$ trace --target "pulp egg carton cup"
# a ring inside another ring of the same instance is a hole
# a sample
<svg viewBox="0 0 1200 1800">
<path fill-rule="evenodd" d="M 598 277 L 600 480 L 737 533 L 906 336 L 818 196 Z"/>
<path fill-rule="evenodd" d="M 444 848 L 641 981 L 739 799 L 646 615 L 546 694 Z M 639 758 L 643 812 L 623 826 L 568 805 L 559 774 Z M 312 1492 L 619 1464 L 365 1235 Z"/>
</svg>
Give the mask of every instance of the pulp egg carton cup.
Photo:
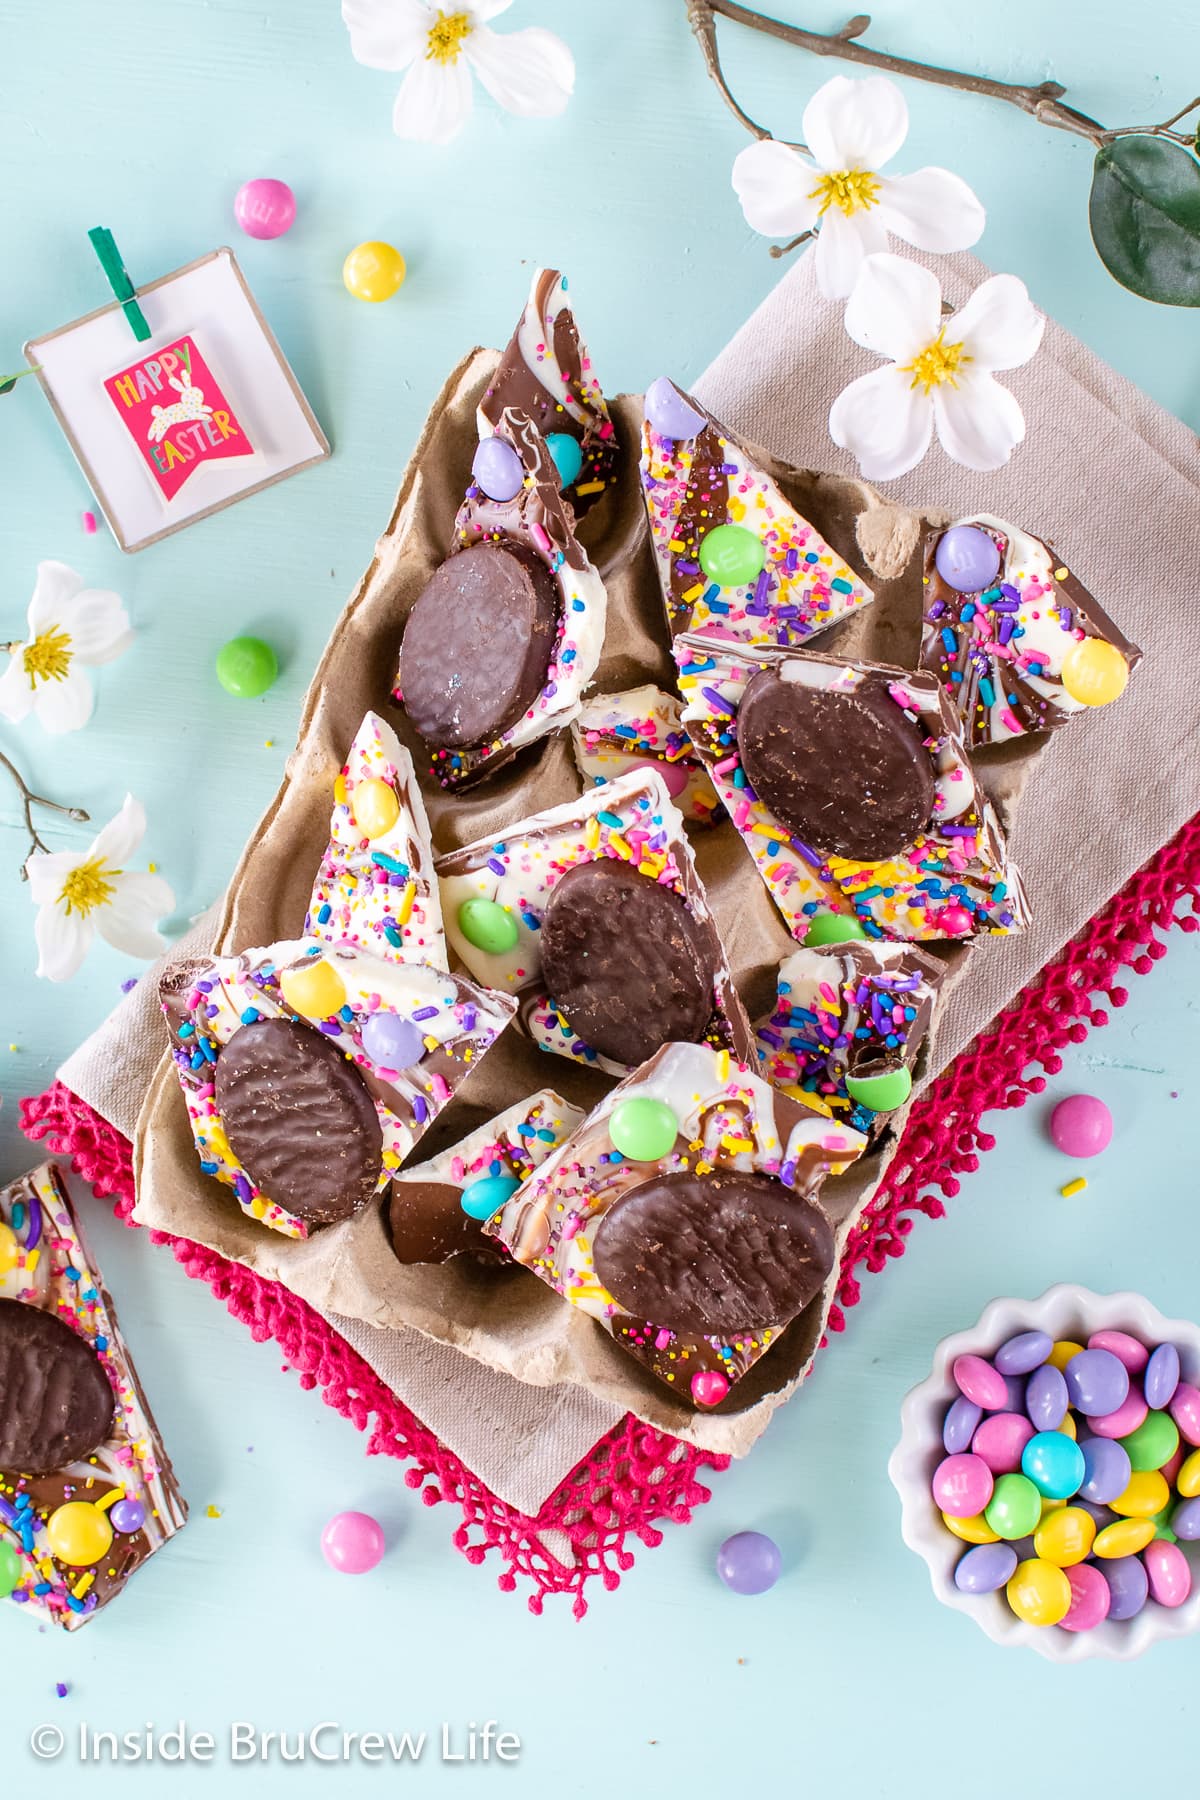
<svg viewBox="0 0 1200 1800">
<path fill-rule="evenodd" d="M 1146 1298 L 1128 1291 L 1101 1296 L 1074 1284 L 1058 1284 L 1034 1300 L 1003 1298 L 991 1301 L 974 1327 L 942 1339 L 934 1351 L 931 1374 L 907 1394 L 901 1409 L 902 1432 L 887 1469 L 902 1502 L 902 1539 L 925 1561 L 937 1600 L 971 1617 L 993 1641 L 1005 1647 L 1027 1646 L 1054 1663 L 1076 1663 L 1095 1657 L 1131 1661 L 1159 1640 L 1183 1637 L 1200 1628 L 1200 1543 L 1180 1544 L 1193 1570 L 1193 1589 L 1185 1603 L 1171 1610 L 1149 1599 L 1141 1613 L 1129 1621 L 1105 1622 L 1087 1632 L 1067 1632 L 1057 1626 L 1037 1627 L 1020 1620 L 1009 1608 L 1003 1589 L 987 1595 L 966 1595 L 955 1586 L 953 1570 L 970 1547 L 947 1529 L 931 1496 L 931 1476 L 945 1455 L 941 1434 L 946 1410 L 958 1393 L 951 1371 L 956 1357 L 969 1352 L 990 1358 L 1009 1337 L 1033 1329 L 1045 1330 L 1055 1341 L 1066 1339 L 1085 1344 L 1094 1331 L 1120 1328 L 1151 1347 L 1170 1341 L 1179 1351 L 1182 1380 L 1200 1386 L 1200 1325 L 1164 1317 Z"/>
</svg>

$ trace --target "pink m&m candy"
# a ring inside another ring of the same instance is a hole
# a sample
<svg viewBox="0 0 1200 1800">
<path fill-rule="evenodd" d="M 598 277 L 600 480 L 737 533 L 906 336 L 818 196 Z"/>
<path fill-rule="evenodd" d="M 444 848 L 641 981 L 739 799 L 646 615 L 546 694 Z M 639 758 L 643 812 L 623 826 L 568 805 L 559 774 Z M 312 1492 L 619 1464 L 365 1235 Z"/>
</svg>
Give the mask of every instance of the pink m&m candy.
<svg viewBox="0 0 1200 1800">
<path fill-rule="evenodd" d="M 1087 1631 L 1102 1623 L 1108 1615 L 1111 1602 L 1111 1589 L 1098 1567 L 1087 1563 L 1080 1563 L 1065 1570 L 1071 1590 L 1071 1602 L 1068 1612 L 1058 1623 L 1067 1631 Z"/>
<path fill-rule="evenodd" d="M 1092 1334 L 1088 1340 L 1088 1349 L 1103 1349 L 1116 1356 L 1130 1374 L 1140 1374 L 1149 1361 L 1149 1352 L 1144 1345 L 1127 1333 L 1117 1330 L 1102 1330 Z"/>
<path fill-rule="evenodd" d="M 1144 1549 L 1142 1557 L 1148 1579 L 1150 1596 L 1159 1604 L 1169 1608 L 1177 1607 L 1187 1599 L 1191 1591 L 1191 1570 L 1187 1559 L 1178 1546 L 1164 1539 L 1157 1539 Z"/>
<path fill-rule="evenodd" d="M 1034 1427 L 1027 1417 L 1013 1412 L 1000 1412 L 988 1416 L 978 1427 L 971 1444 L 971 1451 L 987 1464 L 993 1475 L 1018 1472 L 1021 1466 L 1021 1459 L 1025 1446 L 1034 1435 Z"/>
<path fill-rule="evenodd" d="M 346 1511 L 332 1517 L 322 1533 L 321 1548 L 327 1562 L 339 1572 L 354 1574 L 368 1572 L 380 1562 L 386 1546 L 382 1528 L 372 1516 L 357 1511 Z"/>
<path fill-rule="evenodd" d="M 1120 1406 L 1104 1414 L 1087 1415 L 1088 1428 L 1094 1435 L 1116 1439 L 1124 1439 L 1139 1428 L 1144 1423 L 1149 1410 L 1139 1387 L 1135 1383 Z"/>
<path fill-rule="evenodd" d="M 977 1355 L 965 1354 L 955 1358 L 952 1369 L 953 1378 L 961 1393 L 987 1411 L 996 1411 L 1007 1407 L 1008 1390 L 1004 1379 L 992 1365 Z"/>
<path fill-rule="evenodd" d="M 294 193 L 287 183 L 274 178 L 256 178 L 245 183 L 235 197 L 234 210 L 238 225 L 251 237 L 262 240 L 274 239 L 287 232 L 295 221 L 296 205 Z"/>
<path fill-rule="evenodd" d="M 1081 1094 L 1067 1097 L 1054 1108 L 1050 1121 L 1050 1135 L 1057 1148 L 1074 1158 L 1089 1158 L 1102 1152 L 1111 1141 L 1113 1126 L 1111 1113 L 1103 1101 L 1092 1095 Z"/>
<path fill-rule="evenodd" d="M 933 1498 L 940 1510 L 954 1518 L 970 1518 L 982 1512 L 992 1498 L 994 1484 L 991 1471 L 980 1457 L 970 1454 L 956 1454 L 945 1458 L 939 1465 L 932 1479 Z"/>
<path fill-rule="evenodd" d="M 1188 1383 L 1180 1381 L 1175 1388 L 1168 1406 L 1168 1410 L 1183 1438 L 1192 1446 L 1200 1446 L 1200 1391 Z"/>
<path fill-rule="evenodd" d="M 648 760 L 630 766 L 629 773 L 633 773 L 635 769 L 641 772 L 652 771 L 661 776 L 672 798 L 677 798 L 688 785 L 689 775 L 688 769 L 680 763 L 672 763 L 656 760 Z"/>
</svg>

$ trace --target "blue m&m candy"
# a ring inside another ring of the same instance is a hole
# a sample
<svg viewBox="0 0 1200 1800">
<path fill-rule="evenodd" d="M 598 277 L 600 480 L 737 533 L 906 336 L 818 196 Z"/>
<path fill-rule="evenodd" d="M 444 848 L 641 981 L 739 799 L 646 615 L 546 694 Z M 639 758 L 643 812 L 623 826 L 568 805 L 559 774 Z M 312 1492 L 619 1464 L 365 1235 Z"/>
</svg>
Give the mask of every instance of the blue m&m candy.
<svg viewBox="0 0 1200 1800">
<path fill-rule="evenodd" d="M 484 1220 L 492 1216 L 508 1199 L 521 1183 L 513 1176 L 496 1175 L 483 1177 L 471 1183 L 462 1190 L 460 1202 L 463 1212 L 473 1219 Z"/>
</svg>

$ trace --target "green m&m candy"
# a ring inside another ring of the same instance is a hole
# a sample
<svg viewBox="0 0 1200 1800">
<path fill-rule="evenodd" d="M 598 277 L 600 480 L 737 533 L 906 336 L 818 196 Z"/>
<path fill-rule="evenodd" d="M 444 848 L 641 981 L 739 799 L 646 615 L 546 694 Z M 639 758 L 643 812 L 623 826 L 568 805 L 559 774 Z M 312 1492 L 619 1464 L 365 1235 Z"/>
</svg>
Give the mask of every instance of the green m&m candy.
<svg viewBox="0 0 1200 1800">
<path fill-rule="evenodd" d="M 466 899 L 459 908 L 457 918 L 459 929 L 468 943 L 488 954 L 501 955 L 515 948 L 519 937 L 517 921 L 511 912 L 496 901 L 480 897 Z"/>
<path fill-rule="evenodd" d="M 19 1584 L 24 1570 L 21 1558 L 11 1543 L 5 1540 L 0 1542 L 0 1598 L 7 1598 Z"/>
<path fill-rule="evenodd" d="M 609 1135 L 614 1148 L 632 1161 L 651 1162 L 669 1154 L 674 1146 L 679 1127 L 675 1113 L 666 1103 L 649 1097 L 634 1097 L 621 1102 L 615 1107 L 609 1123 Z"/>
<path fill-rule="evenodd" d="M 272 686 L 278 675 L 278 660 L 272 647 L 263 640 L 246 634 L 231 639 L 220 650 L 216 659 L 216 671 L 219 682 L 228 693 L 237 698 L 257 698 Z"/>
<path fill-rule="evenodd" d="M 844 916 L 821 910 L 813 915 L 808 929 L 803 940 L 804 947 L 816 948 L 837 943 L 866 939 L 867 933 L 860 921 L 855 916 Z"/>
<path fill-rule="evenodd" d="M 996 1479 L 991 1500 L 983 1512 L 988 1526 L 1003 1540 L 1012 1541 L 1032 1534 L 1039 1522 L 1041 1515 L 1041 1495 L 1036 1485 L 1023 1474 L 1005 1473 Z"/>
<path fill-rule="evenodd" d="M 709 579 L 725 587 L 738 587 L 754 581 L 765 565 L 765 549 L 758 535 L 742 526 L 721 524 L 706 535 L 700 546 L 699 559 L 702 570 Z"/>
<path fill-rule="evenodd" d="M 882 1112 L 894 1110 L 908 1098 L 912 1088 L 911 1074 L 906 1065 L 871 1076 L 846 1076 L 846 1088 L 851 1099 L 873 1111 Z"/>
<path fill-rule="evenodd" d="M 1132 1471 L 1143 1472 L 1158 1470 L 1173 1456 L 1179 1445 L 1179 1431 L 1171 1415 L 1167 1411 L 1158 1410 L 1149 1412 L 1140 1426 L 1119 1441 L 1128 1454 Z"/>
</svg>

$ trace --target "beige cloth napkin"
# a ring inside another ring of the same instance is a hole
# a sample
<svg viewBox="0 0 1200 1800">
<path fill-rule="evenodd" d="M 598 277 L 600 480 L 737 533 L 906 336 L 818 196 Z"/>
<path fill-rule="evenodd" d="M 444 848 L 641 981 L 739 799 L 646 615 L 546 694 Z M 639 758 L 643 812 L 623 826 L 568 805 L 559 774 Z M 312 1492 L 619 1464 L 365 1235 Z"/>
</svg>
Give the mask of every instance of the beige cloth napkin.
<svg viewBox="0 0 1200 1800">
<path fill-rule="evenodd" d="M 1034 905 L 1036 924 L 1026 937 L 993 941 L 971 959 L 971 980 L 956 982 L 937 1035 L 933 1066 L 943 1066 L 1200 805 L 1200 775 L 1193 763 L 1200 694 L 1176 673 L 1195 658 L 1200 621 L 1192 603 L 1200 573 L 1200 548 L 1194 527 L 1198 459 L 1194 437 L 1053 324 L 1037 362 L 1007 379 L 1025 406 L 1030 436 L 1008 471 L 982 478 L 953 466 L 937 451 L 895 490 L 895 498 L 926 510 L 990 510 L 1056 540 L 1073 567 L 1148 654 L 1122 706 L 1067 728 L 1033 770 L 1018 813 L 1015 846 Z M 530 1387 L 411 1330 L 382 1329 L 329 1312 L 380 1375 L 500 1496 L 532 1512 L 619 1414 L 619 1408 L 572 1383 Z M 828 405 L 844 383 L 875 364 L 843 334 L 840 308 L 819 298 L 809 263 L 798 263 L 696 386 L 701 398 L 733 427 L 795 465 L 852 469 L 826 435 Z M 161 1029 L 148 980 L 61 1072 L 70 1086 L 130 1135 L 161 1050 Z M 950 298 L 960 300 L 987 272 L 973 257 L 958 257 L 936 264 Z"/>
</svg>

